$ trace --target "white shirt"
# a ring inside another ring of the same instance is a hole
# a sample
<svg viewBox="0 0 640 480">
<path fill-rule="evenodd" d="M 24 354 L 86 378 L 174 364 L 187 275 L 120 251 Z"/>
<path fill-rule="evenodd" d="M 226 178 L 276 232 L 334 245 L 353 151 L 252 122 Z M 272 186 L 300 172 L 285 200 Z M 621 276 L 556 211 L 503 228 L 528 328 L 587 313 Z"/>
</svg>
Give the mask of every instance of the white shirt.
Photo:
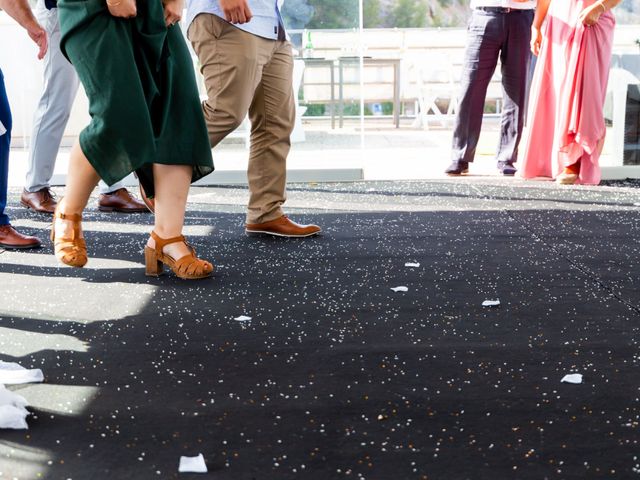
<svg viewBox="0 0 640 480">
<path fill-rule="evenodd" d="M 518 2 L 511 0 L 471 0 L 471 5 L 470 5 L 472 9 L 479 7 L 497 7 L 519 9 L 534 9 L 536 5 L 536 0 L 531 0 L 524 2 Z"/>
</svg>

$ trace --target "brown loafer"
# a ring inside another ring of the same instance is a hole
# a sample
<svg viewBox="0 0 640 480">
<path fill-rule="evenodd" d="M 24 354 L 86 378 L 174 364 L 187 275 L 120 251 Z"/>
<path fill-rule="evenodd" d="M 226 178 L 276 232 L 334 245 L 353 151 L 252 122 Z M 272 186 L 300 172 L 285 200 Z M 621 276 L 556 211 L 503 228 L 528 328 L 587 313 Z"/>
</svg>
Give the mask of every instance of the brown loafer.
<svg viewBox="0 0 640 480">
<path fill-rule="evenodd" d="M 250 235 L 260 234 L 277 236 L 282 237 L 307 237 L 317 235 L 322 230 L 319 226 L 311 224 L 312 225 L 301 225 L 291 221 L 285 214 L 275 220 L 258 224 L 245 224 L 245 232 Z"/>
<path fill-rule="evenodd" d="M 18 232 L 10 225 L 2 225 L 0 228 L 0 248 L 9 249 L 25 249 L 38 248 L 41 246 L 41 242 L 37 237 L 24 235 Z"/>
<path fill-rule="evenodd" d="M 105 212 L 137 213 L 147 212 L 147 206 L 136 198 L 125 188 L 121 188 L 113 192 L 105 194 L 100 194 L 98 202 L 98 210 Z"/>
<path fill-rule="evenodd" d="M 25 189 L 21 195 L 20 204 L 27 208 L 40 213 L 53 214 L 55 210 L 57 203 L 53 194 L 50 189 L 50 188 L 46 187 L 34 192 L 30 192 Z"/>
</svg>

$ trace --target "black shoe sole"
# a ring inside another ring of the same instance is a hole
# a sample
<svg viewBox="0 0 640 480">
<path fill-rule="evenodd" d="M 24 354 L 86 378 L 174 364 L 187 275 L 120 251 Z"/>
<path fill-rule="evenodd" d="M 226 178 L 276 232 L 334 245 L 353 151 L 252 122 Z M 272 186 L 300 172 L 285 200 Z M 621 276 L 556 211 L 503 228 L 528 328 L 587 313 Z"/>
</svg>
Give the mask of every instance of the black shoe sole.
<svg viewBox="0 0 640 480">
<path fill-rule="evenodd" d="M 268 231 L 258 230 L 251 230 L 245 229 L 246 235 L 251 236 L 272 236 L 282 238 L 305 238 L 314 236 L 318 235 L 322 232 L 320 231 L 302 235 L 287 235 Z"/>
<path fill-rule="evenodd" d="M 54 213 L 55 212 L 50 212 L 43 210 L 38 210 L 33 208 L 29 205 L 25 203 L 22 201 L 20 201 L 20 205 L 24 207 L 28 210 L 35 213 L 39 213 L 49 215 L 53 215 Z"/>
<path fill-rule="evenodd" d="M 138 209 L 122 209 L 114 207 L 104 207 L 100 206 L 99 205 L 98 210 L 102 212 L 115 212 L 128 214 L 131 213 L 150 213 L 147 207 Z"/>
<path fill-rule="evenodd" d="M 464 170 L 463 169 L 460 173 L 456 172 L 446 172 L 444 173 L 448 176 L 458 176 L 467 175 L 469 172 L 468 168 Z"/>
<path fill-rule="evenodd" d="M 1 249 L 10 250 L 24 250 L 41 248 L 42 244 L 41 243 L 30 245 L 21 246 L 11 245 L 4 244 L 0 243 L 0 247 Z"/>
</svg>

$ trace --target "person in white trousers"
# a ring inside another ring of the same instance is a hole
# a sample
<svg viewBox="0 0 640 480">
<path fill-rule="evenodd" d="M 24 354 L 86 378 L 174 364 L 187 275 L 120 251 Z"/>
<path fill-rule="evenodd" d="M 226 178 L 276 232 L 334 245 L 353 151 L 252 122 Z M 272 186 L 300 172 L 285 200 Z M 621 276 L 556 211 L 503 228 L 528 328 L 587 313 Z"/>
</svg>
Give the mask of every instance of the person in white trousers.
<svg viewBox="0 0 640 480">
<path fill-rule="evenodd" d="M 60 32 L 56 0 L 38 0 L 34 15 L 46 31 L 49 39 L 49 49 L 44 59 L 44 89 L 34 116 L 34 122 L 28 169 L 24 189 L 21 196 L 21 204 L 27 208 L 37 212 L 53 214 L 56 206 L 56 201 L 50 189 L 50 183 L 63 134 L 79 87 L 79 80 L 74 68 L 60 51 Z M 147 211 L 147 207 L 127 190 L 121 182 L 109 186 L 101 181 L 99 185 L 100 194 L 97 207 L 102 211 L 116 211 L 126 213 L 143 212 Z"/>
</svg>

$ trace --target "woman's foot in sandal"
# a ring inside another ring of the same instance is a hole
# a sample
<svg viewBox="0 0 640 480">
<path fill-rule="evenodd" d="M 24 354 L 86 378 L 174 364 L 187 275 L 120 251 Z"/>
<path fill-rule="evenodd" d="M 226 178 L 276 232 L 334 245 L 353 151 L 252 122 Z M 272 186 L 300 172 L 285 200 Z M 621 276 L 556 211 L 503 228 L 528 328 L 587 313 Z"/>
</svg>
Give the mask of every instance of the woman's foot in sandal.
<svg viewBox="0 0 640 480">
<path fill-rule="evenodd" d="M 580 161 L 578 161 L 566 167 L 565 167 L 562 173 L 556 177 L 556 183 L 563 185 L 571 185 L 575 184 L 578 179 L 580 171 Z"/>
<path fill-rule="evenodd" d="M 210 262 L 200 259 L 196 256 L 195 251 L 186 241 L 183 235 L 175 237 L 162 239 L 153 230 L 145 248 L 145 267 L 147 276 L 160 276 L 163 272 L 163 265 L 167 265 L 179 278 L 189 280 L 206 278 L 212 275 L 214 268 Z"/>
<path fill-rule="evenodd" d="M 71 214 L 62 212 L 64 198 L 58 204 L 54 215 L 51 233 L 51 240 L 54 244 L 55 255 L 60 262 L 73 267 L 83 267 L 87 262 L 87 257 L 86 244 L 82 233 L 81 222 L 82 218 L 81 214 Z"/>
</svg>

